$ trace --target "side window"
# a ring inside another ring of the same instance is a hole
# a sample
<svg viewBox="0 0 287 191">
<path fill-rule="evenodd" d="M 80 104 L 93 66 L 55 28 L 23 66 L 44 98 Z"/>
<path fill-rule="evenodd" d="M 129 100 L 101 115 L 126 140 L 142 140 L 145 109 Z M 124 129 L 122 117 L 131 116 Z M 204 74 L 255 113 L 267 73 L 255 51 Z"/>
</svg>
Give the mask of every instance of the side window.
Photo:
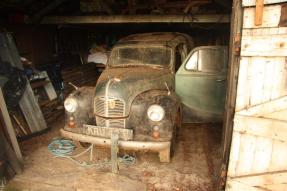
<svg viewBox="0 0 287 191">
<path fill-rule="evenodd" d="M 188 61 L 185 66 L 186 70 L 190 70 L 203 72 L 214 73 L 221 72 L 224 68 L 225 65 L 227 61 L 226 54 L 226 49 L 222 48 L 205 48 L 196 51 L 193 53 Z"/>
<path fill-rule="evenodd" d="M 198 52 L 200 51 L 197 51 L 193 53 L 188 61 L 186 65 L 186 69 L 189 70 L 197 70 L 198 66 Z"/>
</svg>

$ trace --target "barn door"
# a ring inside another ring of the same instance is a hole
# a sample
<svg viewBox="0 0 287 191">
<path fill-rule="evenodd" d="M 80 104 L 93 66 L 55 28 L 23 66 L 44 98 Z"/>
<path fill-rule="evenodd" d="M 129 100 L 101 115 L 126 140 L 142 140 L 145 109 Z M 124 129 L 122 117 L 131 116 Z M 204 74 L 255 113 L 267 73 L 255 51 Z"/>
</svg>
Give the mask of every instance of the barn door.
<svg viewBox="0 0 287 191">
<path fill-rule="evenodd" d="M 231 191 L 283 191 L 287 190 L 287 8 L 285 0 L 264 0 L 265 5 L 262 0 L 243 0 L 243 23 L 239 71 L 233 131 L 227 177 L 226 190 Z"/>
</svg>

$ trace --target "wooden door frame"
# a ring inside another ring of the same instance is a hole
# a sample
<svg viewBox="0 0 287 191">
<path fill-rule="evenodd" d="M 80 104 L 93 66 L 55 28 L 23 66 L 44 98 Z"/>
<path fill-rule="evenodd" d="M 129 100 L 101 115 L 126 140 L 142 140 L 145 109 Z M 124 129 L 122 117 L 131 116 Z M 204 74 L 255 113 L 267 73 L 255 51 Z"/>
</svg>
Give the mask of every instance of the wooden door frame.
<svg viewBox="0 0 287 191">
<path fill-rule="evenodd" d="M 241 38 L 243 22 L 243 13 L 242 0 L 233 0 L 232 9 L 231 22 L 230 27 L 231 27 L 230 31 L 229 54 L 227 83 L 227 87 L 225 103 L 225 112 L 224 116 L 223 125 L 221 153 L 221 166 L 218 173 L 218 177 L 217 186 L 216 190 L 220 190 L 224 189 L 226 183 L 227 173 L 231 144 L 233 129 L 233 121 L 235 112 L 235 108 L 237 91 L 238 76 L 239 72 L 240 56 L 240 52 Z"/>
</svg>

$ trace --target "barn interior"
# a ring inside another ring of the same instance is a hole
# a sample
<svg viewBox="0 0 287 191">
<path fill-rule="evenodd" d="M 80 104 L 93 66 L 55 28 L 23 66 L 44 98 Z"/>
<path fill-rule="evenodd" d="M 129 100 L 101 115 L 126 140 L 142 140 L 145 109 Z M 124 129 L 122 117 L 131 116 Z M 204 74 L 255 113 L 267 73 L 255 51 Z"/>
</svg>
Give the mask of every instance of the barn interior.
<svg viewBox="0 0 287 191">
<path fill-rule="evenodd" d="M 54 154 L 48 146 L 55 140 L 62 140 L 60 130 L 66 124 L 64 101 L 76 88 L 86 86 L 95 87 L 98 79 L 107 66 L 88 62 L 89 54 L 99 47 L 104 47 L 108 53 L 120 39 L 131 34 L 159 32 L 174 32 L 183 33 L 191 36 L 194 42 L 194 48 L 204 46 L 229 46 L 230 40 L 232 5 L 232 0 L 119 0 L 52 0 L 4 0 L 0 2 L 1 28 L 1 75 L 11 81 L 9 87 L 2 85 L 0 136 L 14 151 L 9 158 L 4 152 L 0 152 L 0 190 L 37 190 L 41 191 L 60 190 L 132 190 L 195 190 L 212 191 L 221 186 L 220 178 L 222 174 L 223 136 L 223 115 L 219 120 L 199 121 L 195 120 L 188 110 L 183 110 L 182 125 L 178 133 L 174 154 L 169 163 L 160 163 L 157 153 L 142 151 L 132 151 L 120 149 L 118 154 L 119 160 L 117 173 L 113 172 L 112 163 L 113 153 L 110 148 L 81 143 L 77 141 L 71 141 L 75 147 L 70 155 Z M 19 73 L 23 78 L 22 83 L 11 77 Z M 15 69 L 4 70 L 7 63 Z M 21 96 L 15 96 L 15 91 L 21 92 Z M 5 143 L 0 142 L 4 149 Z M 227 65 L 227 71 L 231 68 Z"/>
</svg>

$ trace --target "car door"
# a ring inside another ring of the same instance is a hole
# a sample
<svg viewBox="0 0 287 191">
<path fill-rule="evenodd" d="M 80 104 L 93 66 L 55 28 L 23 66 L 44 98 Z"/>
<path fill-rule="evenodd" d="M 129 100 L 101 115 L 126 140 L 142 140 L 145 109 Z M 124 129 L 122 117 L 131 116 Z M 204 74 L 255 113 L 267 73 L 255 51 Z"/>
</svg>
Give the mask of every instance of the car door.
<svg viewBox="0 0 287 191">
<path fill-rule="evenodd" d="M 183 105 L 187 107 L 192 114 L 193 115 L 198 117 L 202 120 L 206 121 L 219 119 L 223 116 L 225 96 L 226 88 L 227 66 L 228 55 L 227 51 L 227 47 L 223 46 L 201 46 L 203 47 L 198 47 L 192 50 L 183 63 L 177 72 L 175 82 L 176 88 L 176 92 L 181 99 Z"/>
</svg>

